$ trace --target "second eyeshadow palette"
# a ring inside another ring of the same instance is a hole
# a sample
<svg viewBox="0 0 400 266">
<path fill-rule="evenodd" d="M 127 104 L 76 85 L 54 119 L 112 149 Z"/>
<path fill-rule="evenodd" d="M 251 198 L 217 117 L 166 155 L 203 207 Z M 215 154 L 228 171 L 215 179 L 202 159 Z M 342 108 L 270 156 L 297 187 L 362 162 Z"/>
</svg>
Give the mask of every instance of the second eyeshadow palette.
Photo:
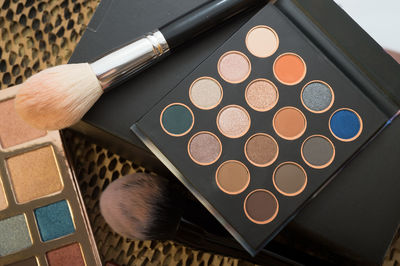
<svg viewBox="0 0 400 266">
<path fill-rule="evenodd" d="M 224 44 L 199 66 L 137 123 L 131 127 L 147 146 L 189 189 L 203 204 L 253 256 L 288 223 L 307 201 L 314 197 L 341 168 L 388 120 L 384 113 L 365 95 L 286 17 L 272 5 L 267 5 Z"/>
</svg>

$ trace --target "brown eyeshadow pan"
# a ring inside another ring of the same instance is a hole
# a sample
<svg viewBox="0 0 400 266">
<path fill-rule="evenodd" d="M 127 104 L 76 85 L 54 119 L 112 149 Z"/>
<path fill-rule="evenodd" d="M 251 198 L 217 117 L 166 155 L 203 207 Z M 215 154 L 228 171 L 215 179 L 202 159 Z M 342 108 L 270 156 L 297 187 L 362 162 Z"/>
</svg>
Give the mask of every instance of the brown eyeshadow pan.
<svg viewBox="0 0 400 266">
<path fill-rule="evenodd" d="M 9 99 L 4 101 L 0 102 L 0 143 L 2 148 L 7 148 L 33 140 L 46 135 L 46 131 L 36 129 L 30 126 L 23 121 L 18 115 L 15 110 L 14 105 L 14 99 Z"/>
<path fill-rule="evenodd" d="M 250 173 L 248 169 L 242 162 L 234 160 L 226 161 L 219 166 L 216 172 L 216 182 L 219 188 L 224 192 L 228 194 L 234 195 L 239 194 L 245 190 L 248 186 L 250 182 Z"/>
<path fill-rule="evenodd" d="M 271 165 L 277 159 L 279 152 L 279 147 L 277 143 L 273 137 L 267 134 L 263 133 L 258 133 L 253 135 L 246 141 L 244 149 L 246 157 L 249 161 L 251 163 L 256 166 L 261 167 L 265 167 Z"/>
<path fill-rule="evenodd" d="M 266 224 L 274 220 L 278 213 L 279 207 L 278 201 L 274 194 L 268 190 L 262 189 L 257 189 L 248 194 L 244 202 L 244 210 L 247 217 L 253 222 L 257 224 Z"/>
<path fill-rule="evenodd" d="M 56 193 L 60 193 L 63 188 L 63 185 L 58 167 L 52 146 L 47 146 L 28 152 L 11 157 L 7 160 L 7 164 L 16 199 L 18 203 L 25 203 L 40 198 L 55 194 Z"/>
<path fill-rule="evenodd" d="M 222 145 L 220 141 L 216 135 L 210 132 L 203 131 L 197 133 L 190 138 L 188 145 L 188 153 L 191 159 L 198 164 L 203 165 L 208 165 L 212 164 L 216 162 L 220 156 L 222 152 Z"/>
</svg>

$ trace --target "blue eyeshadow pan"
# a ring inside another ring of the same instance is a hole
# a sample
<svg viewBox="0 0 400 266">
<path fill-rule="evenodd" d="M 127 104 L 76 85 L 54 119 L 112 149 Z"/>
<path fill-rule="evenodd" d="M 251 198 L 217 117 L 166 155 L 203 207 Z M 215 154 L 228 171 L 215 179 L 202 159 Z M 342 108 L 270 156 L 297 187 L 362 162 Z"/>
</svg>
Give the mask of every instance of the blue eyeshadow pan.
<svg viewBox="0 0 400 266">
<path fill-rule="evenodd" d="M 360 133 L 362 128 L 362 124 L 361 119 L 355 112 L 349 109 L 340 109 L 333 114 L 330 120 L 330 128 L 334 136 L 340 140 L 346 141 L 350 141 L 357 137 Z"/>
<path fill-rule="evenodd" d="M 63 200 L 37 209 L 34 212 L 36 219 L 41 238 L 44 242 L 59 238 L 73 233 L 75 230 L 70 211 L 67 201 Z"/>
</svg>

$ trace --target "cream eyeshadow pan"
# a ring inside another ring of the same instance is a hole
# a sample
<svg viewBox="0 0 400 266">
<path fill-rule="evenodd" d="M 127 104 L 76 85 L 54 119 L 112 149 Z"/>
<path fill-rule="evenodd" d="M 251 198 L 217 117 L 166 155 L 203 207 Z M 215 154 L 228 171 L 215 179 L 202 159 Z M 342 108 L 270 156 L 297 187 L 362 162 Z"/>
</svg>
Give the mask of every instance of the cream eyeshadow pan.
<svg viewBox="0 0 400 266">
<path fill-rule="evenodd" d="M 101 265 L 100 259 L 92 233 L 88 223 L 85 211 L 78 187 L 65 156 L 59 131 L 43 131 L 32 128 L 18 117 L 14 108 L 14 99 L 17 89 L 6 89 L 0 93 L 0 157 L 0 265 L 37 265 L 44 266 L 73 265 Z M 63 256 L 55 255 L 56 250 L 63 248 Z M 75 261 L 71 254 L 80 259 Z"/>
</svg>

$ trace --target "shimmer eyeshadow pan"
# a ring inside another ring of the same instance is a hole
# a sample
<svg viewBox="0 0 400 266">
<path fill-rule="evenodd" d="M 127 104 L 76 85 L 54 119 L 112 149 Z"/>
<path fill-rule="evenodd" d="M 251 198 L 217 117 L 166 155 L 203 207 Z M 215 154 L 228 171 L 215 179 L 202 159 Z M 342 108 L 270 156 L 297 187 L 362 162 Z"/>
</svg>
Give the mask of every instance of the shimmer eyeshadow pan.
<svg viewBox="0 0 400 266">
<path fill-rule="evenodd" d="M 268 4 L 225 43 L 215 51 L 135 124 L 130 128 L 143 142 L 224 226 L 250 254 L 254 255 L 260 250 L 313 198 L 355 153 L 367 143 L 390 119 L 369 97 L 380 93 L 366 94 L 340 69 L 306 35 L 272 4 Z M 172 107 L 177 109 L 167 112 Z"/>
<path fill-rule="evenodd" d="M 213 108 L 217 106 L 221 102 L 223 95 L 223 91 L 222 87 L 218 81 L 210 77 L 201 77 L 192 83 L 189 92 L 190 98 L 193 104 L 197 107 L 201 109 L 208 110 Z"/>
<path fill-rule="evenodd" d="M 52 146 L 46 146 L 41 148 L 11 157 L 7 160 L 7 164 L 16 199 L 18 203 L 25 203 L 39 198 L 58 193 L 62 190 L 63 186 L 59 170 L 55 158 L 54 152 Z M 30 165 L 30 168 L 25 166 Z M 28 175 L 31 178 L 27 178 Z"/>
<path fill-rule="evenodd" d="M 44 242 L 68 235 L 74 233 L 75 229 L 68 204 L 65 200 L 59 202 L 53 203 L 49 205 L 41 207 L 35 210 L 34 211 L 35 216 L 42 241 Z"/>
<path fill-rule="evenodd" d="M 17 266 L 30 266 L 89 265 L 98 266 L 102 265 L 79 190 L 78 184 L 71 170 L 65 154 L 60 132 L 56 131 L 45 131 L 32 128 L 19 118 L 14 108 L 14 100 L 18 87 L 0 91 L 0 234 L 0 265 Z M 78 244 L 80 254 L 80 264 L 75 264 L 71 256 L 60 256 L 50 263 L 49 256 L 53 251 L 73 242 Z"/>
<path fill-rule="evenodd" d="M 21 214 L 16 216 L 10 217 L 0 221 L 0 257 L 15 253 L 22 250 L 26 249 L 32 245 L 32 241 L 28 227 L 25 215 Z"/>
<path fill-rule="evenodd" d="M 247 79 L 250 73 L 251 69 L 251 64 L 249 59 L 244 53 L 236 51 L 230 51 L 222 55 L 218 63 L 218 70 L 220 75 L 226 82 L 233 83 L 240 83 Z"/>
<path fill-rule="evenodd" d="M 200 132 L 196 134 L 189 140 L 188 147 L 188 152 L 193 161 L 201 165 L 208 165 L 212 164 L 217 161 L 220 156 L 222 152 L 222 146 L 220 141 L 216 135 L 210 132 L 204 132 Z"/>
<path fill-rule="evenodd" d="M 249 106 L 253 109 L 257 111 L 263 112 L 271 110 L 277 103 L 279 98 L 279 93 L 277 88 L 274 83 L 266 79 L 257 79 L 250 82 L 246 89 L 245 94 L 246 101 Z"/>
<path fill-rule="evenodd" d="M 332 89 L 326 82 L 320 81 L 311 81 L 304 86 L 301 93 L 301 100 L 305 108 L 311 112 L 318 113 L 322 113 L 330 109 L 333 104 L 334 100 L 334 94 Z"/>
<path fill-rule="evenodd" d="M 221 109 L 217 117 L 217 125 L 221 133 L 227 137 L 232 138 L 238 138 L 246 134 L 250 127 L 251 119 L 247 111 L 243 107 L 236 105 L 228 105 Z"/>
<path fill-rule="evenodd" d="M 80 245 L 78 243 L 74 243 L 54 250 L 49 251 L 46 255 L 49 266 L 68 266 L 72 265 L 77 266 L 86 266 L 86 265 L 82 252 Z"/>
</svg>

